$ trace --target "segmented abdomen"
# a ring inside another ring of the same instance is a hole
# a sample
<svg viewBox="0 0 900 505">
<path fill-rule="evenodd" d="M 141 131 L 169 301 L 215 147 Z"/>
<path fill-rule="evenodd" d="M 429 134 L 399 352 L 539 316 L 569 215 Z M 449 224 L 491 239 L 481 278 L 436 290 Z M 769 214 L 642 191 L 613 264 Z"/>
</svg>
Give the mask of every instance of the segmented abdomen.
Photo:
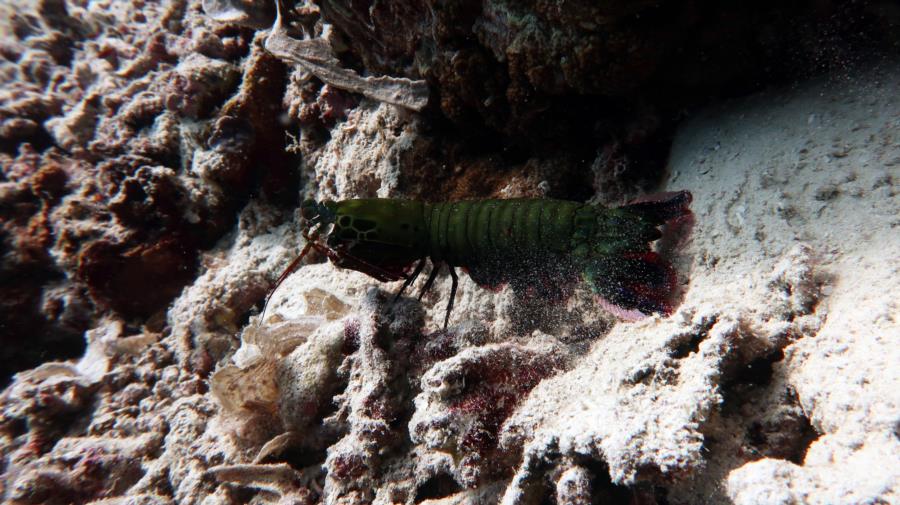
<svg viewBox="0 0 900 505">
<path fill-rule="evenodd" d="M 571 251 L 574 225 L 577 212 L 586 204 L 562 200 L 528 199 L 492 200 L 450 202 L 424 205 L 424 218 L 429 236 L 429 254 L 433 260 L 442 260 L 453 266 L 467 266 L 484 265 L 503 261 L 512 262 L 525 258 L 532 258 L 549 253 L 565 254 Z"/>
</svg>

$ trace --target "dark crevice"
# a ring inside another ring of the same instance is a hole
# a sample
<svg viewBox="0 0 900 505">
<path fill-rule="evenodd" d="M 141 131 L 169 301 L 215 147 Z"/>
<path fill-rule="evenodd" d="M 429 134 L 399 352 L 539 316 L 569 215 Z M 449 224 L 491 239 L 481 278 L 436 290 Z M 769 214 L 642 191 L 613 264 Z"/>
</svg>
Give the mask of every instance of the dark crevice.
<svg viewBox="0 0 900 505">
<path fill-rule="evenodd" d="M 87 321 L 72 320 L 52 321 L 44 311 L 45 295 L 44 288 L 61 279 L 61 274 L 54 270 L 44 269 L 33 263 L 8 261 L 0 265 L 0 325 L 4 333 L 4 344 L 0 349 L 0 388 L 8 385 L 16 372 L 34 367 L 48 361 L 76 358 L 84 354 L 86 343 L 81 333 L 87 328 Z M 5 249 L 7 244 L 0 242 L 0 250 Z"/>
<path fill-rule="evenodd" d="M 552 488 L 548 488 L 547 491 L 541 500 L 539 505 L 556 505 L 557 501 L 555 495 Z"/>
<path fill-rule="evenodd" d="M 752 360 L 735 371 L 721 386 L 722 397 L 721 416 L 738 423 L 737 431 L 742 433 L 741 451 L 748 461 L 764 458 L 785 459 L 798 465 L 802 463 L 810 446 L 819 436 L 800 404 L 795 392 L 775 375 L 778 371 L 777 364 L 785 358 L 782 349 L 775 349 L 767 354 Z M 705 444 L 715 445 L 716 441 L 713 436 L 709 436 Z"/>
<path fill-rule="evenodd" d="M 242 503 L 247 504 L 256 502 L 260 494 L 260 490 L 254 487 L 238 485 L 229 483 L 225 485 L 228 488 L 230 496 L 234 503 Z"/>
<path fill-rule="evenodd" d="M 762 425 L 758 422 L 752 423 L 747 432 L 747 438 L 750 444 L 756 446 L 762 446 L 767 442 L 767 438 L 763 431 Z"/>
<path fill-rule="evenodd" d="M 753 360 L 739 370 L 730 382 L 750 386 L 764 387 L 769 385 L 773 376 L 774 368 L 774 364 L 784 359 L 784 354 L 781 349 L 778 349 L 766 355 Z"/>
<path fill-rule="evenodd" d="M 653 489 L 653 497 L 654 495 L 656 505 L 669 505 L 670 503 L 668 496 L 668 489 L 663 486 L 655 486 Z"/>
<path fill-rule="evenodd" d="M 453 477 L 445 473 L 438 473 L 419 485 L 416 491 L 415 502 L 418 503 L 425 500 L 443 498 L 460 492 L 464 489 L 455 481 Z"/>
<path fill-rule="evenodd" d="M 618 505 L 631 505 L 634 494 L 632 488 L 625 486 L 613 483 L 611 479 L 608 465 L 603 460 L 590 459 L 586 458 L 582 461 L 579 461 L 579 465 L 587 469 L 590 473 L 592 477 L 591 482 L 591 488 L 595 503 Z"/>
<path fill-rule="evenodd" d="M 327 455 L 327 448 L 331 443 L 321 443 L 319 448 L 293 447 L 287 449 L 276 457 L 267 458 L 259 463 L 280 462 L 284 462 L 296 469 L 301 469 L 316 465 L 320 465 L 325 462 Z"/>
<path fill-rule="evenodd" d="M 56 146 L 55 140 L 46 129 L 43 124 L 39 124 L 35 130 L 26 133 L 22 132 L 21 136 L 16 136 L 0 139 L 0 152 L 13 156 L 17 156 L 23 144 L 29 144 L 36 152 L 41 153 L 52 147 Z"/>
<path fill-rule="evenodd" d="M 717 323 L 717 318 L 714 317 L 702 322 L 699 329 L 691 334 L 679 338 L 680 342 L 676 344 L 669 352 L 669 356 L 675 359 L 681 359 L 689 355 L 698 351 L 700 343 L 707 338 L 710 330 Z"/>
<path fill-rule="evenodd" d="M 798 465 L 802 465 L 805 459 L 807 453 L 811 445 L 821 436 L 812 425 L 809 418 L 804 415 L 799 419 L 800 425 L 798 429 L 799 436 L 796 439 L 796 443 L 794 449 L 786 458 L 793 463 Z"/>
<path fill-rule="evenodd" d="M 10 439 L 14 439 L 28 432 L 28 424 L 25 418 L 16 417 L 8 421 L 2 428 Z"/>
<path fill-rule="evenodd" d="M 681 359 L 689 355 L 698 351 L 700 343 L 708 336 L 704 333 L 696 333 L 691 335 L 688 339 L 674 347 L 669 353 L 670 357 L 677 359 Z"/>
</svg>

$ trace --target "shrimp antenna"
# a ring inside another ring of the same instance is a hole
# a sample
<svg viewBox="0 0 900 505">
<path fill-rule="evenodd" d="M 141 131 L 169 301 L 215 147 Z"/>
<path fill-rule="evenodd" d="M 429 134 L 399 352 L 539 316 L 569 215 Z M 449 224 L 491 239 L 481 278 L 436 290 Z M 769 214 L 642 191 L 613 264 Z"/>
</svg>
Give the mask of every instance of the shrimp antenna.
<svg viewBox="0 0 900 505">
<path fill-rule="evenodd" d="M 314 246 L 318 235 L 316 230 L 311 237 L 304 233 L 304 238 L 308 241 L 300 253 L 281 274 L 269 290 L 260 317 L 257 322 L 257 327 L 261 325 L 265 318 L 265 314 L 269 303 L 272 297 L 278 288 L 284 281 L 289 276 L 296 270 L 302 260 Z"/>
</svg>

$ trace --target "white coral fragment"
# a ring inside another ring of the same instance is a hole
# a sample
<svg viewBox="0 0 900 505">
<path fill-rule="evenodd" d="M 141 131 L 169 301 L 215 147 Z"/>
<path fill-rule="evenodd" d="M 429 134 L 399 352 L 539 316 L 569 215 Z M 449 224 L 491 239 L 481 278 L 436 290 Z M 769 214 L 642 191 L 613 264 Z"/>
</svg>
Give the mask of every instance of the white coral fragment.
<svg viewBox="0 0 900 505">
<path fill-rule="evenodd" d="M 261 492 L 265 503 L 303 503 L 304 485 L 310 483 L 310 478 L 286 463 L 268 465 L 252 464 L 224 465 L 208 469 L 207 474 L 222 482 L 229 482 L 256 489 Z"/>
<path fill-rule="evenodd" d="M 210 385 L 212 394 L 226 412 L 236 414 L 246 410 L 253 410 L 274 413 L 278 394 L 278 390 L 273 371 L 274 363 L 263 361 L 244 369 L 232 365 L 228 365 L 215 372 L 211 378 Z"/>
<path fill-rule="evenodd" d="M 385 76 L 377 77 L 363 77 L 352 70 L 344 68 L 334 56 L 331 44 L 326 33 L 322 37 L 304 40 L 297 40 L 288 36 L 282 24 L 282 18 L 279 6 L 274 26 L 265 43 L 266 50 L 281 59 L 301 66 L 326 83 L 334 87 L 361 94 L 371 99 L 418 111 L 422 110 L 427 105 L 429 92 L 427 84 L 424 80 L 415 80 Z"/>
</svg>

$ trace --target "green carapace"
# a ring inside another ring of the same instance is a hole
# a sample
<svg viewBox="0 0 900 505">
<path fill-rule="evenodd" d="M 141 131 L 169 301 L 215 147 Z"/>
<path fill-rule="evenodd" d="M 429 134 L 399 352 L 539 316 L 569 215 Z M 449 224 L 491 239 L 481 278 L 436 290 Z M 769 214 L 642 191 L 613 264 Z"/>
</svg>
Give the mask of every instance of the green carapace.
<svg viewBox="0 0 900 505">
<path fill-rule="evenodd" d="M 655 313 L 671 313 L 670 297 L 676 283 L 673 268 L 651 248 L 653 242 L 662 236 L 661 227 L 669 222 L 690 220 L 691 193 L 683 191 L 660 195 L 617 208 L 554 199 L 495 199 L 434 203 L 396 199 L 355 199 L 339 201 L 304 201 L 301 208 L 306 247 L 276 282 L 273 290 L 292 272 L 311 248 L 323 253 L 338 267 L 358 270 L 380 281 L 406 280 L 397 297 L 419 276 L 429 259 L 433 268 L 418 298 L 430 288 L 442 265 L 448 266 L 453 283 L 444 321 L 445 328 L 454 303 L 458 280 L 455 268 L 461 266 L 478 285 L 495 289 L 508 283 L 520 294 L 564 300 L 580 279 L 619 316 L 632 319 Z"/>
</svg>

